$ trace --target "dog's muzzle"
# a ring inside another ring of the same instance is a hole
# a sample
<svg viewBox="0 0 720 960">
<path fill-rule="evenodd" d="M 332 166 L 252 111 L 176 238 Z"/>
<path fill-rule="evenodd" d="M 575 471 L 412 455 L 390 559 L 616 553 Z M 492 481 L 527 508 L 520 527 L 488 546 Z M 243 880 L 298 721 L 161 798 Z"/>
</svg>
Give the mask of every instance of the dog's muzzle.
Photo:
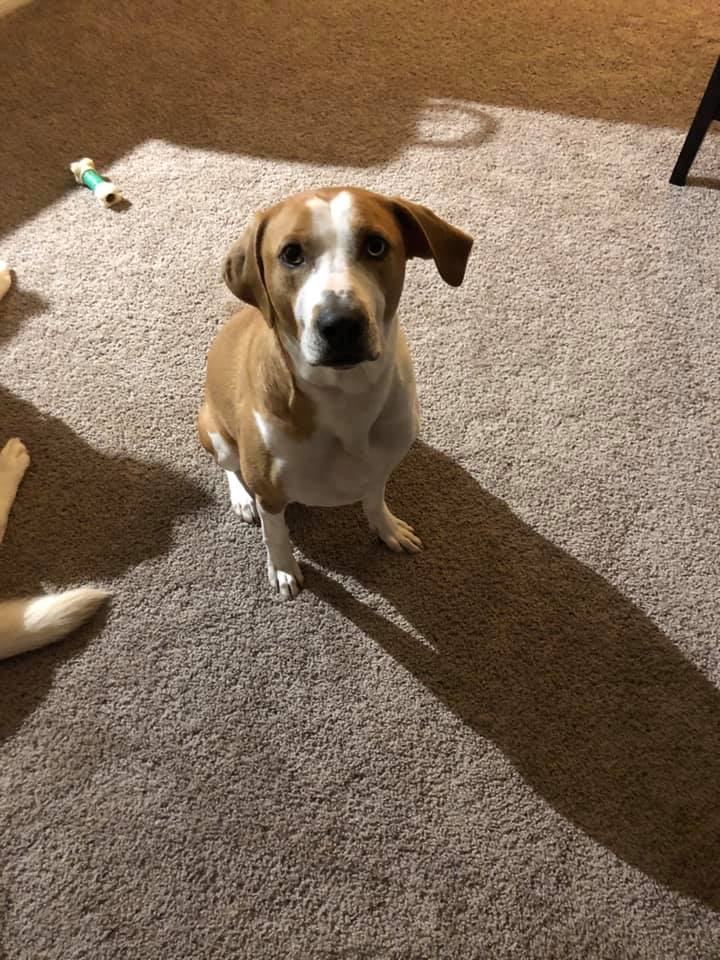
<svg viewBox="0 0 720 960">
<path fill-rule="evenodd" d="M 321 309 L 317 315 L 315 323 L 318 336 L 322 344 L 322 351 L 317 365 L 336 367 L 348 367 L 377 359 L 378 354 L 371 351 L 369 343 L 369 323 L 367 315 L 361 308 L 348 305 L 332 305 Z"/>
</svg>

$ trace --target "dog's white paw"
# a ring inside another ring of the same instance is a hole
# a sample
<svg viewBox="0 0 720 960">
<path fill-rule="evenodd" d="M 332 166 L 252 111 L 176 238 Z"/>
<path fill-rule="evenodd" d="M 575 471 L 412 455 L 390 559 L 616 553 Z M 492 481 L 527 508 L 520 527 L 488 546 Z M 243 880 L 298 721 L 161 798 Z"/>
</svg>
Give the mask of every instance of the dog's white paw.
<svg viewBox="0 0 720 960">
<path fill-rule="evenodd" d="M 268 560 L 268 576 L 271 586 L 277 590 L 281 600 L 290 600 L 298 596 L 303 584 L 303 575 L 295 558 L 291 556 L 288 561 L 283 563 L 281 568 L 276 568 L 272 561 Z"/>
<path fill-rule="evenodd" d="M 382 520 L 373 526 L 382 541 L 393 551 L 399 553 L 405 552 L 413 554 L 421 551 L 423 547 L 422 542 L 411 526 L 395 516 L 386 508 Z"/>
<path fill-rule="evenodd" d="M 233 512 L 241 518 L 245 522 L 252 525 L 259 525 L 259 519 L 256 507 L 253 500 L 247 501 L 231 501 L 231 505 Z"/>
<path fill-rule="evenodd" d="M 243 521 L 249 524 L 259 524 L 259 517 L 254 498 L 251 493 L 247 490 L 236 474 L 230 471 L 226 471 L 228 479 L 230 492 L 231 507 L 234 513 L 240 517 Z"/>
</svg>

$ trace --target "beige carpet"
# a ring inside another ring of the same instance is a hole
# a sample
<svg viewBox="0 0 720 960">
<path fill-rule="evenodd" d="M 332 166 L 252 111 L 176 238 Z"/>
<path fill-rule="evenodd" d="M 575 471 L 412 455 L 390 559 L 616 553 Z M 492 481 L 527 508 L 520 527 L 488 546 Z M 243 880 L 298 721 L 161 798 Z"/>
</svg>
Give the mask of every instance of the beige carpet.
<svg viewBox="0 0 720 960">
<path fill-rule="evenodd" d="M 715 3 L 516 0 L 440 4 L 401 2 L 100 3 L 45 0 L 0 19 L 4 122 L 0 148 L 0 252 L 16 269 L 16 285 L 0 307 L 0 437 L 21 434 L 34 456 L 0 558 L 4 594 L 95 581 L 116 593 L 106 614 L 68 643 L 0 665 L 0 954 L 6 960 L 373 958 L 465 960 L 713 960 L 720 955 L 719 349 L 720 140 L 708 138 L 686 191 L 668 187 L 667 178 L 720 46 Z M 391 502 L 422 534 L 428 550 L 417 559 L 394 557 L 369 537 L 358 510 L 292 511 L 291 528 L 307 571 L 307 590 L 293 606 L 269 595 L 260 538 L 229 513 L 223 477 L 197 446 L 193 424 L 208 343 L 234 304 L 218 278 L 220 257 L 253 210 L 303 186 L 347 181 L 422 200 L 478 238 L 464 287 L 447 289 L 427 264 L 412 263 L 402 312 L 416 361 L 423 413 L 423 439 L 392 481 Z M 123 209 L 106 212 L 68 178 L 67 163 L 90 154 L 129 197 Z"/>
</svg>

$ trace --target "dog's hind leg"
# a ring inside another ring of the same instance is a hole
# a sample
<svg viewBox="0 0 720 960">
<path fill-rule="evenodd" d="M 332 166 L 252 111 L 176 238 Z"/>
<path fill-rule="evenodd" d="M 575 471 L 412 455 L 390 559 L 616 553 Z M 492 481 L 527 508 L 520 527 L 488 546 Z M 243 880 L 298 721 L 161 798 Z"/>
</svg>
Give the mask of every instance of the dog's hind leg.
<svg viewBox="0 0 720 960">
<path fill-rule="evenodd" d="M 259 520 L 254 497 L 244 485 L 239 475 L 240 461 L 236 445 L 220 431 L 207 404 L 204 404 L 198 416 L 198 431 L 202 445 L 214 456 L 219 466 L 225 471 L 229 486 L 231 505 L 233 511 L 247 523 L 258 524 Z"/>
<path fill-rule="evenodd" d="M 226 474 L 229 486 L 230 492 L 231 505 L 234 512 L 246 522 L 252 524 L 259 524 L 259 519 L 254 497 L 247 489 L 242 482 L 238 473 L 230 470 L 226 470 Z"/>
</svg>

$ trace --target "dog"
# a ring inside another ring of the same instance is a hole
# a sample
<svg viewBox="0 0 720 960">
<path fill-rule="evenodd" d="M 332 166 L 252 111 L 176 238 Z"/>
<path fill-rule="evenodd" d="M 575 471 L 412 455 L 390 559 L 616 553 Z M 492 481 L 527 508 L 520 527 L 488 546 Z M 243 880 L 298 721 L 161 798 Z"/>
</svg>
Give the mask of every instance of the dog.
<svg viewBox="0 0 720 960">
<path fill-rule="evenodd" d="M 261 524 L 271 585 L 283 601 L 297 597 L 304 579 L 293 552 L 284 516 L 288 502 L 327 507 L 360 502 L 371 529 L 394 552 L 418 553 L 423 544 L 412 528 L 392 513 L 385 502 L 386 482 L 418 435 L 419 417 L 415 380 L 407 343 L 396 317 L 408 258 L 433 259 L 441 278 L 454 287 L 462 284 L 473 239 L 420 204 L 347 186 L 303 192 L 257 214 L 226 258 L 223 274 L 228 288 L 247 305 L 221 328 L 209 349 L 203 402 L 197 421 L 200 442 L 227 474 L 232 508 L 245 522 Z"/>
<path fill-rule="evenodd" d="M 63 637 L 89 618 L 108 595 L 107 591 L 87 587 L 31 598 L 0 602 L 0 660 L 46 645 Z M 8 517 L 19 486 L 30 462 L 28 451 L 19 438 L 11 438 L 0 451 L 0 545 L 4 537 Z"/>
</svg>

